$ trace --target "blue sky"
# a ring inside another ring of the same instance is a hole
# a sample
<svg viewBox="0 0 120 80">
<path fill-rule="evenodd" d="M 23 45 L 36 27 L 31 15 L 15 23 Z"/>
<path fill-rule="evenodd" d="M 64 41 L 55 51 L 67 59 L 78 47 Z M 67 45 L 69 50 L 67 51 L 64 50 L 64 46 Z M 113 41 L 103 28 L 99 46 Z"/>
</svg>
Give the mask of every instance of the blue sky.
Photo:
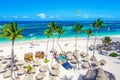
<svg viewBox="0 0 120 80">
<path fill-rule="evenodd" d="M 99 18 L 110 20 L 120 20 L 120 0 L 0 0 L 0 20 L 21 20 L 29 20 L 35 21 L 34 20 L 40 21 L 53 20 L 89 20 Z"/>
</svg>

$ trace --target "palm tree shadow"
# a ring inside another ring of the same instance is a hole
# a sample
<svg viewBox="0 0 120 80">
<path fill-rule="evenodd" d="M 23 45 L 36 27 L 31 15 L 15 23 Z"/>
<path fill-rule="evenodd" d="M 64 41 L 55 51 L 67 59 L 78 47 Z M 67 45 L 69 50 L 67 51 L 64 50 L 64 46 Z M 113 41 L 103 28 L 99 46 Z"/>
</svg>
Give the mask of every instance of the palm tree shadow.
<svg viewBox="0 0 120 80">
<path fill-rule="evenodd" d="M 61 78 L 59 79 L 62 80 L 72 80 L 73 76 L 67 77 L 66 75 Z"/>
</svg>

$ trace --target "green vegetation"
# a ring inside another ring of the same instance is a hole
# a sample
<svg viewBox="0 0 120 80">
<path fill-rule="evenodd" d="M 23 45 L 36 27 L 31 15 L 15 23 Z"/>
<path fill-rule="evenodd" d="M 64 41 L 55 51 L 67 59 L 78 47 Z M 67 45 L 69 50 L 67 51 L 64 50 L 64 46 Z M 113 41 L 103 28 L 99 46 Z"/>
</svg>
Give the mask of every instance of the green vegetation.
<svg viewBox="0 0 120 80">
<path fill-rule="evenodd" d="M 96 32 L 95 36 L 94 45 L 95 46 L 97 38 L 97 34 L 99 29 L 104 27 L 106 26 L 102 24 L 105 23 L 99 18 L 95 21 L 93 21 L 95 22 L 90 25 L 94 27 Z M 93 57 L 95 53 L 95 48 L 93 51 Z"/>
<path fill-rule="evenodd" d="M 118 54 L 114 52 L 113 52 L 109 54 L 109 56 L 114 57 L 118 57 Z"/>
<path fill-rule="evenodd" d="M 48 27 L 50 31 L 51 29 L 53 36 L 52 34 L 53 40 L 53 44 L 52 47 L 54 51 L 54 41 L 55 43 L 54 39 L 54 35 L 57 31 L 57 23 L 56 22 L 52 22 L 48 24 Z"/>
<path fill-rule="evenodd" d="M 93 35 L 93 30 L 92 32 L 91 28 L 87 29 L 85 32 L 87 35 L 87 55 L 88 53 L 88 47 L 89 37 Z"/>
<path fill-rule="evenodd" d="M 24 29 L 23 28 L 19 28 L 18 30 L 17 25 L 17 23 L 11 22 L 9 23 L 11 24 L 6 24 L 4 25 L 0 34 L 0 37 L 4 38 L 2 37 L 4 37 L 12 41 L 12 47 L 11 58 L 12 56 L 11 63 L 12 61 L 11 66 L 11 77 L 13 80 L 12 74 L 13 76 L 13 70 L 14 72 L 13 67 L 14 62 L 15 64 L 14 57 L 14 44 L 16 39 L 19 38 L 19 39 L 23 38 L 23 34 L 22 36 L 21 34 Z"/>
<path fill-rule="evenodd" d="M 82 28 L 85 26 L 78 24 L 80 23 L 76 23 L 73 27 L 74 32 L 75 30 L 76 36 L 76 40 L 75 49 L 76 52 L 77 48 L 77 42 L 78 34 L 81 32 L 83 32 Z"/>
<path fill-rule="evenodd" d="M 63 53 L 63 51 L 59 43 L 58 43 L 60 38 L 65 32 L 65 31 L 62 26 L 58 26 L 57 30 L 58 34 L 58 38 L 57 43 L 61 50 Z"/>
<path fill-rule="evenodd" d="M 101 38 L 103 45 L 105 45 L 110 44 L 112 41 L 113 40 L 109 37 L 105 36 L 102 40 Z"/>
</svg>

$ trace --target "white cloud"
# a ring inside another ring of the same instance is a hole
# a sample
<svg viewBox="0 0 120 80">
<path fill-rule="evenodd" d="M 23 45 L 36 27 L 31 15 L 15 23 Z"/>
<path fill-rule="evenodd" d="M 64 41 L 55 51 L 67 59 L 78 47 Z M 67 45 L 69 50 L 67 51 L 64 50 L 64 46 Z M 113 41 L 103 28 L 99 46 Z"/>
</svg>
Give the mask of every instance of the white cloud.
<svg viewBox="0 0 120 80">
<path fill-rule="evenodd" d="M 28 16 L 22 16 L 22 18 L 28 18 Z"/>
<path fill-rule="evenodd" d="M 12 18 L 18 18 L 18 16 L 12 16 Z"/>
<path fill-rule="evenodd" d="M 46 17 L 47 16 L 43 13 L 39 13 L 41 14 L 36 15 L 42 19 L 45 19 Z"/>
</svg>

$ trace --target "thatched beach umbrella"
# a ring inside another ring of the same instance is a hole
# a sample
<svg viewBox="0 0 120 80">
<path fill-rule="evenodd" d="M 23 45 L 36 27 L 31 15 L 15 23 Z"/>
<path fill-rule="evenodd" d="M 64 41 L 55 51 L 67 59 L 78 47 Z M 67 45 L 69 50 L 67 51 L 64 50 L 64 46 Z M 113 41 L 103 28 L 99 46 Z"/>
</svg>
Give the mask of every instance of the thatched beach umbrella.
<svg viewBox="0 0 120 80">
<path fill-rule="evenodd" d="M 32 74 L 27 74 L 24 78 L 23 80 L 34 80 L 34 78 Z"/>
<path fill-rule="evenodd" d="M 80 55 L 82 58 L 86 57 L 86 53 L 85 52 L 81 52 Z"/>
<path fill-rule="evenodd" d="M 31 65 L 31 63 L 27 62 L 23 64 L 23 68 L 25 68 L 29 65 Z"/>
<path fill-rule="evenodd" d="M 52 69 L 57 69 L 55 70 L 59 69 L 60 65 L 58 64 L 54 64 L 52 67 Z"/>
<path fill-rule="evenodd" d="M 6 58 L 4 56 L 0 56 L 0 61 L 4 60 Z"/>
<path fill-rule="evenodd" d="M 101 68 L 97 68 L 97 69 L 88 70 L 86 74 L 83 78 L 83 80 L 116 80 L 115 77 L 112 73 L 105 71 Z"/>
<path fill-rule="evenodd" d="M 100 65 L 99 61 L 95 60 L 97 61 L 93 61 L 92 64 L 92 66 L 97 67 Z"/>
<path fill-rule="evenodd" d="M 42 64 L 38 61 L 34 61 L 33 64 L 33 66 L 37 67 L 41 65 Z"/>
<path fill-rule="evenodd" d="M 39 71 L 44 72 L 48 71 L 47 70 L 47 66 L 41 66 L 39 70 Z"/>
<path fill-rule="evenodd" d="M 74 57 L 73 54 L 69 53 L 66 55 L 69 60 L 76 58 Z"/>
<path fill-rule="evenodd" d="M 5 73 L 3 72 L 7 71 L 4 66 L 0 66 L 0 73 Z"/>
<path fill-rule="evenodd" d="M 89 57 L 84 57 L 83 60 L 84 62 L 88 62 L 89 61 Z"/>
<path fill-rule="evenodd" d="M 26 63 L 24 60 L 22 60 L 16 63 L 21 66 L 22 65 Z"/>
<path fill-rule="evenodd" d="M 81 66 L 82 68 L 89 69 L 90 67 L 89 63 L 88 62 L 84 62 Z"/>
<path fill-rule="evenodd" d="M 78 62 L 77 59 L 74 59 L 70 60 L 70 63 L 75 64 Z"/>
<path fill-rule="evenodd" d="M 41 72 L 37 74 L 36 79 L 37 80 L 41 80 L 47 75 L 43 72 Z"/>
<path fill-rule="evenodd" d="M 52 70 L 51 73 L 52 76 L 58 76 L 60 72 L 59 70 Z"/>
<path fill-rule="evenodd" d="M 92 61 L 96 61 L 98 59 L 94 56 L 93 56 L 89 59 Z"/>
<path fill-rule="evenodd" d="M 107 62 L 103 59 L 102 58 L 99 62 L 101 66 L 106 64 Z"/>
<path fill-rule="evenodd" d="M 20 68 L 17 72 L 17 75 L 21 75 L 25 74 L 26 71 L 23 67 L 21 70 Z"/>
<path fill-rule="evenodd" d="M 6 71 L 4 74 L 3 72 L 3 77 L 6 78 L 12 77 L 11 76 L 11 71 L 10 70 Z"/>
</svg>

